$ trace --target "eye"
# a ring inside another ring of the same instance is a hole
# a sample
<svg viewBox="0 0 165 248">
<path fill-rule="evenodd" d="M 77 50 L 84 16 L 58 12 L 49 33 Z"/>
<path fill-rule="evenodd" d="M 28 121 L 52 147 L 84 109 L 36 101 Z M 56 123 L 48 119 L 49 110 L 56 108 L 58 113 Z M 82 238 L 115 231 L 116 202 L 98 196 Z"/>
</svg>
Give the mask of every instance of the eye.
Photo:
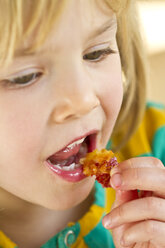
<svg viewBox="0 0 165 248">
<path fill-rule="evenodd" d="M 94 62 L 98 62 L 102 60 L 107 57 L 107 56 L 111 54 L 116 53 L 116 51 L 115 51 L 108 47 L 108 48 L 95 51 L 84 55 L 83 58 L 85 60 L 93 61 Z"/>
<path fill-rule="evenodd" d="M 4 80 L 6 82 L 4 83 L 11 86 L 14 85 L 12 86 L 17 85 L 27 85 L 32 83 L 38 78 L 42 76 L 42 73 L 40 72 L 35 72 L 37 73 L 32 73 L 24 75 L 20 77 L 17 77 L 12 79 L 8 79 Z"/>
</svg>

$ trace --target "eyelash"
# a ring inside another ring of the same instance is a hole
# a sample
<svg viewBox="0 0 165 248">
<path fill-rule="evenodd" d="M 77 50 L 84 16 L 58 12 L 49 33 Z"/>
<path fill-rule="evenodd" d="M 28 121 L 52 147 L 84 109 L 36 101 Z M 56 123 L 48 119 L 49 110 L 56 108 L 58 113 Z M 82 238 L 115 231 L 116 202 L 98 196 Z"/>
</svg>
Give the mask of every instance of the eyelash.
<svg viewBox="0 0 165 248">
<path fill-rule="evenodd" d="M 5 87 L 6 86 L 10 86 L 8 87 L 12 86 L 17 85 L 22 85 L 22 87 L 25 85 L 29 85 L 31 84 L 43 75 L 41 72 L 35 72 L 37 73 L 33 73 L 27 74 L 21 77 L 18 77 L 11 79 L 4 80 Z M 22 81 L 24 82 L 21 82 Z"/>
<path fill-rule="evenodd" d="M 108 55 L 113 54 L 114 54 L 117 52 L 113 50 L 109 47 L 108 48 L 100 50 L 95 51 L 91 53 L 89 53 L 83 56 L 84 61 L 85 60 L 88 60 L 87 56 L 92 55 L 96 56 L 96 58 L 98 54 L 98 58 L 93 60 L 92 61 L 96 63 L 100 62 L 105 59 Z"/>
<path fill-rule="evenodd" d="M 21 77 L 17 77 L 9 80 L 10 79 L 5 80 L 5 84 L 8 83 L 6 84 L 10 86 L 15 85 L 27 85 L 31 84 L 38 78 L 42 76 L 42 73 L 40 72 L 36 72 L 38 73 L 33 73 L 25 75 Z M 95 51 L 84 55 L 83 58 L 85 60 L 89 60 L 95 63 L 98 63 L 105 59 L 108 55 L 116 53 L 116 51 L 112 50 L 109 46 L 108 48 L 100 50 Z M 96 59 L 91 59 L 90 56 L 94 56 L 95 58 Z M 24 82 L 21 82 L 22 81 Z"/>
</svg>

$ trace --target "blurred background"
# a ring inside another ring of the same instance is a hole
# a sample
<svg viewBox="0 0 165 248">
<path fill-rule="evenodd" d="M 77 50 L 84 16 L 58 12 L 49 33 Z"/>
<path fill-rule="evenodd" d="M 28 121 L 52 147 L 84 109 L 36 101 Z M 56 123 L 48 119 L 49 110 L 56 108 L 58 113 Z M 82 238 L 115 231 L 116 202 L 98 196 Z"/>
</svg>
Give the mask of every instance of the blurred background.
<svg viewBox="0 0 165 248">
<path fill-rule="evenodd" d="M 138 10 L 140 17 L 140 21 L 143 37 L 146 43 L 146 48 L 148 56 L 149 62 L 149 75 L 148 96 L 148 100 L 155 101 L 159 103 L 165 103 L 165 0 L 138 0 Z"/>
</svg>

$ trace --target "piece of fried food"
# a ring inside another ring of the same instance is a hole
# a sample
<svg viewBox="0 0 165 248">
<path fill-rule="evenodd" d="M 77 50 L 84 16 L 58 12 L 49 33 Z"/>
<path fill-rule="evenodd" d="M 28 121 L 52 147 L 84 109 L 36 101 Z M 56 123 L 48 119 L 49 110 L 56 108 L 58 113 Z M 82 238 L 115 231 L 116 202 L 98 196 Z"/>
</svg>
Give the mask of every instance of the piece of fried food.
<svg viewBox="0 0 165 248">
<path fill-rule="evenodd" d="M 110 171 L 114 166 L 118 165 L 117 159 L 112 151 L 104 149 L 103 149 L 100 151 L 97 150 L 97 149 L 92 152 L 88 153 L 87 154 L 85 158 L 80 159 L 80 162 L 83 166 L 83 173 L 87 176 L 91 176 L 95 175 L 98 182 L 102 184 L 103 187 L 111 187 L 110 182 Z"/>
</svg>

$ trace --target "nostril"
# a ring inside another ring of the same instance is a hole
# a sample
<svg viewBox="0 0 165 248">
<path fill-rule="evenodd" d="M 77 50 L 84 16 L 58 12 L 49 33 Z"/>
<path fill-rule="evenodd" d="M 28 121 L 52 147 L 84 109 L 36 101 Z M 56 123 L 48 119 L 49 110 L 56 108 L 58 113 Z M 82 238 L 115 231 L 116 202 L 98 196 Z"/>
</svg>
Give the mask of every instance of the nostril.
<svg viewBox="0 0 165 248">
<path fill-rule="evenodd" d="M 93 109 L 97 108 L 100 104 L 100 100 L 97 98 L 94 106 Z"/>
<path fill-rule="evenodd" d="M 80 117 L 80 115 L 72 114 L 62 113 L 58 115 L 57 114 L 54 118 L 54 121 L 57 123 L 63 123 L 63 122 L 78 118 Z"/>
<path fill-rule="evenodd" d="M 66 116 L 65 120 L 71 119 L 75 117 L 73 116 L 75 115 L 71 114 L 67 116 Z"/>
<path fill-rule="evenodd" d="M 53 118 L 53 121 L 57 123 L 61 123 L 68 119 L 73 118 L 74 115 L 72 107 L 67 103 L 65 103 L 61 104 L 63 103 L 56 105 L 53 110 L 51 117 L 52 120 Z"/>
<path fill-rule="evenodd" d="M 95 98 L 95 100 L 92 96 L 90 99 L 86 97 L 86 98 L 83 102 L 81 101 L 74 102 L 68 101 L 62 102 L 55 106 L 52 115 L 53 121 L 57 123 L 61 123 L 66 121 L 75 119 L 80 118 L 90 112 L 94 109 L 98 107 L 100 104 L 100 102 L 98 98 Z"/>
</svg>

